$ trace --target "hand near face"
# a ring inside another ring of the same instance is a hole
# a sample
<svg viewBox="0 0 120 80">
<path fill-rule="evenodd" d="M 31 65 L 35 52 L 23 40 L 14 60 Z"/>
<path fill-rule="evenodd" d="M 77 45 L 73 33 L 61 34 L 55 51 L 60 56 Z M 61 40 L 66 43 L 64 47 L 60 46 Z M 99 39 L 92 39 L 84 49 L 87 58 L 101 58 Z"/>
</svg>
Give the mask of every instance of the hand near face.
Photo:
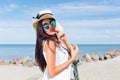
<svg viewBox="0 0 120 80">
<path fill-rule="evenodd" d="M 56 31 L 56 34 L 60 42 L 61 41 L 63 42 L 66 41 L 67 37 L 66 39 L 66 33 L 63 31 Z"/>
</svg>

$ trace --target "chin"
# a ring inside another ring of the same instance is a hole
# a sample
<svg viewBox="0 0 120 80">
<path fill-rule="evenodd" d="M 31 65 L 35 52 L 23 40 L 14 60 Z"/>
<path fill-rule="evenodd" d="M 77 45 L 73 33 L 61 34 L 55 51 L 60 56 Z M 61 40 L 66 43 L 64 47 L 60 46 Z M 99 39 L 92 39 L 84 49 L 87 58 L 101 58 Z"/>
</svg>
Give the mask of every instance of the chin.
<svg viewBox="0 0 120 80">
<path fill-rule="evenodd" d="M 53 34 L 48 34 L 51 35 L 55 35 L 55 33 Z"/>
<path fill-rule="evenodd" d="M 49 35 L 55 35 L 55 32 L 48 32 L 50 33 L 46 33 Z"/>
</svg>

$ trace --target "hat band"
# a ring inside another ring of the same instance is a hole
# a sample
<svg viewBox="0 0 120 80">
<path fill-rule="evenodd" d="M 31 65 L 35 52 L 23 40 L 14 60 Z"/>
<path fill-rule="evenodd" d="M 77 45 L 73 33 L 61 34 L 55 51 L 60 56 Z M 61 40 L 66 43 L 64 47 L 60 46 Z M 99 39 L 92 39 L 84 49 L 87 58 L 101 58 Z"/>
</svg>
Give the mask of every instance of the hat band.
<svg viewBox="0 0 120 80">
<path fill-rule="evenodd" d="M 37 14 L 36 19 L 41 19 L 39 18 L 47 14 L 54 15 L 50 13 L 46 13 L 41 15 L 39 14 Z M 34 16 L 33 18 L 35 18 Z"/>
</svg>

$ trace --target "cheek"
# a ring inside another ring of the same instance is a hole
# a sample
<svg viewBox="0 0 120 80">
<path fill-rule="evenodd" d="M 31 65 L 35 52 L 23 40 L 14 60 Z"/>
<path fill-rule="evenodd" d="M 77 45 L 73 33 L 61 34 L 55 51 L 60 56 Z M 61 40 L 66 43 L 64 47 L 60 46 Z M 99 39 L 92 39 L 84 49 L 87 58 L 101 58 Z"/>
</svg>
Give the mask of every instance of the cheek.
<svg viewBox="0 0 120 80">
<path fill-rule="evenodd" d="M 50 34 L 50 31 L 49 30 L 45 30 L 46 33 L 49 34 Z"/>
</svg>

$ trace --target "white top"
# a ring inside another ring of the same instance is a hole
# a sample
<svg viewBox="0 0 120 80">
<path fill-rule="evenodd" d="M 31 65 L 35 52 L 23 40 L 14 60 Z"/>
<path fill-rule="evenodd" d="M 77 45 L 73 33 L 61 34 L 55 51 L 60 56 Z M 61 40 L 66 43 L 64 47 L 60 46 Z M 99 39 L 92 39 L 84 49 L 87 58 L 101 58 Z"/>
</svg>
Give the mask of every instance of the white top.
<svg viewBox="0 0 120 80">
<path fill-rule="evenodd" d="M 69 55 L 66 49 L 63 44 L 60 44 L 60 46 L 56 48 L 56 66 L 62 64 L 67 61 L 68 61 L 69 57 Z M 49 77 L 48 72 L 46 67 L 43 77 L 43 79 L 41 80 L 70 80 L 70 77 L 71 65 L 68 67 L 60 73 L 54 77 L 52 78 Z M 43 52 L 45 59 L 46 61 L 46 54 L 47 53 Z"/>
</svg>

